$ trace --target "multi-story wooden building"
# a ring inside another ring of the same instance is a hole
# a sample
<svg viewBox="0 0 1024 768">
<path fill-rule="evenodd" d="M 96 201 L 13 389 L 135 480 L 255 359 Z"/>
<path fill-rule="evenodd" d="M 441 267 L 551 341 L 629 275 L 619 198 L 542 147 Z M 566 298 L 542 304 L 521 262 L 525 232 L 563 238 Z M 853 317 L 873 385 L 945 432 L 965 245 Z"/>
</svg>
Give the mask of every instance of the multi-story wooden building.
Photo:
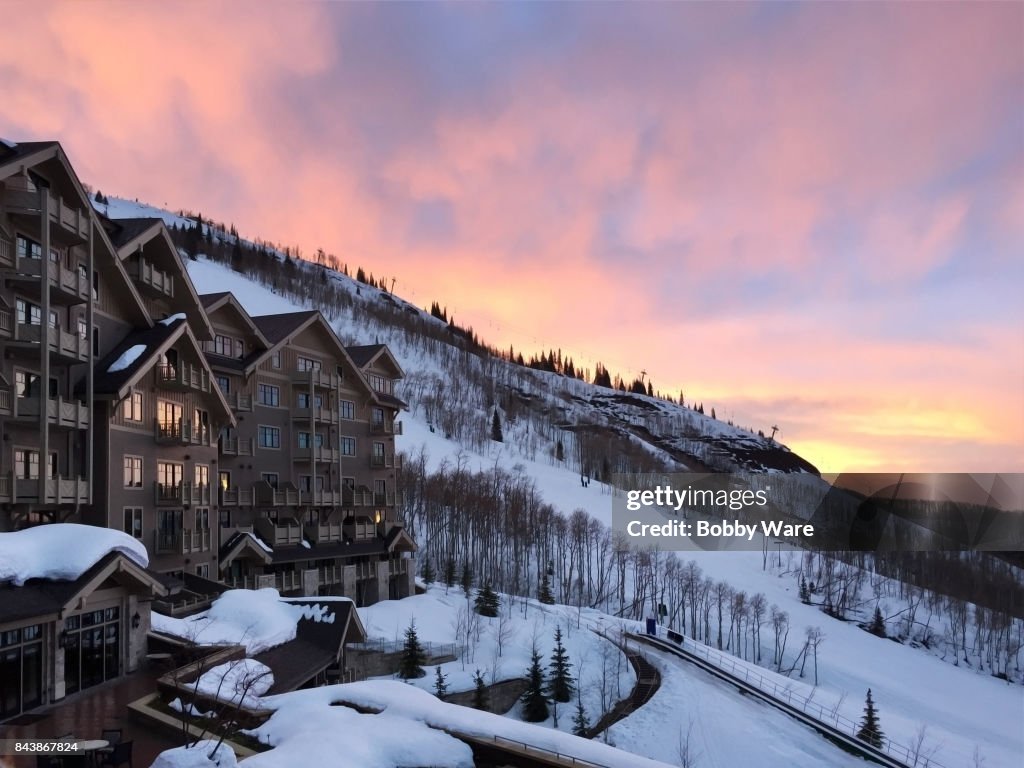
<svg viewBox="0 0 1024 768">
<path fill-rule="evenodd" d="M 139 539 L 149 552 L 151 581 L 112 598 L 117 655 L 107 648 L 101 680 L 134 668 L 139 659 L 139 639 L 149 626 L 148 601 L 129 596 L 143 589 L 167 612 L 195 611 L 226 587 L 274 587 L 289 595 L 346 595 L 363 604 L 412 594 L 414 574 L 409 557 L 416 547 L 401 522 L 395 441 L 402 404 L 393 389 L 404 373 L 384 345 L 345 348 L 319 311 L 251 317 L 229 292 L 199 297 L 162 221 L 154 219 L 109 220 L 98 215 L 58 142 L 0 145 L 0 532 L 68 520 L 119 529 Z M 56 642 L 63 619 L 37 616 L 19 598 L 17 615 L 0 613 L 0 640 L 27 627 L 45 626 L 50 692 L 28 698 L 32 705 L 62 697 Z M 20 696 L 0 718 L 27 707 Z"/>
</svg>

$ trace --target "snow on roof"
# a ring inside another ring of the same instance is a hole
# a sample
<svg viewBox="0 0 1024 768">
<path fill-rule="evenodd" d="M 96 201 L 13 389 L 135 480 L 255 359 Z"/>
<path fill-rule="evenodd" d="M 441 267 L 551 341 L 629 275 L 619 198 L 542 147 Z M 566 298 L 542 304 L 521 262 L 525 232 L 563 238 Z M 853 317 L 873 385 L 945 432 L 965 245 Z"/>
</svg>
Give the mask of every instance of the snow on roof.
<svg viewBox="0 0 1024 768">
<path fill-rule="evenodd" d="M 0 144 L 2 144 L 9 148 L 13 149 L 17 147 L 17 143 L 10 140 L 4 138 L 0 138 Z"/>
<path fill-rule="evenodd" d="M 267 693 L 273 685 L 274 681 L 272 670 L 262 662 L 249 658 L 243 658 L 218 665 L 206 671 L 193 683 L 189 687 L 225 702 L 238 703 L 243 707 L 252 709 L 260 706 L 259 698 Z"/>
<path fill-rule="evenodd" d="M 11 581 L 18 587 L 33 578 L 74 581 L 110 552 L 122 552 L 144 568 L 148 565 L 148 556 L 145 547 L 132 536 L 116 530 L 87 525 L 65 523 L 38 526 L 9 533 L 0 533 L 0 582 Z"/>
<path fill-rule="evenodd" d="M 206 611 L 185 619 L 172 618 L 153 612 L 152 617 L 152 628 L 156 631 L 183 638 L 202 645 L 210 645 L 227 643 L 244 645 L 251 656 L 296 638 L 298 622 L 303 619 L 326 623 L 334 623 L 334 613 L 329 606 L 293 604 L 281 599 L 277 590 L 268 588 L 258 590 L 230 590 L 223 593 Z M 329 602 L 318 598 L 318 602 Z"/>
<path fill-rule="evenodd" d="M 145 352 L 147 348 L 145 344 L 136 344 L 129 348 L 123 353 L 108 367 L 107 372 L 112 373 L 118 372 L 128 368 L 138 360 Z"/>
<path fill-rule="evenodd" d="M 621 751 L 605 744 L 485 712 L 440 701 L 430 693 L 397 681 L 379 680 L 301 690 L 263 698 L 263 705 L 275 710 L 271 718 L 251 733 L 276 748 L 247 759 L 246 767 L 329 764 L 343 768 L 372 768 L 399 765 L 473 766 L 469 746 L 442 731 L 448 731 L 490 740 L 499 737 L 593 763 L 618 768 L 667 768 L 667 764 Z M 380 713 L 361 716 L 341 703 Z M 363 734 L 363 739 L 351 740 L 352 732 Z M 394 739 L 395 732 L 402 732 L 403 739 Z"/>
<path fill-rule="evenodd" d="M 159 321 L 161 325 L 168 326 L 180 320 L 186 320 L 187 318 L 186 313 L 177 313 L 169 316 L 160 321 Z"/>
</svg>

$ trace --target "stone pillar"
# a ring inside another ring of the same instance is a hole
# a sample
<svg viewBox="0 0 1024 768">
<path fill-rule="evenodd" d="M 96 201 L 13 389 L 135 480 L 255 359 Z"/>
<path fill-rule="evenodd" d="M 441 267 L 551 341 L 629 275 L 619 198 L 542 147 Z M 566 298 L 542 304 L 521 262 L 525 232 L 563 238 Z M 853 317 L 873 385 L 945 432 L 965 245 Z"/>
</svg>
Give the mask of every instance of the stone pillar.
<svg viewBox="0 0 1024 768">
<path fill-rule="evenodd" d="M 302 592 L 303 596 L 317 596 L 319 593 L 319 576 L 318 569 L 306 569 L 301 571 L 301 576 Z"/>
<path fill-rule="evenodd" d="M 125 671 L 128 673 L 136 671 L 140 666 L 147 652 L 147 634 L 151 626 L 151 600 L 140 601 L 137 595 L 128 595 L 122 625 L 127 638 L 125 664 Z M 138 629 L 132 627 L 132 619 L 137 612 L 140 618 Z"/>
<path fill-rule="evenodd" d="M 64 620 L 58 619 L 53 624 L 53 634 L 51 648 L 53 648 L 53 701 L 58 701 L 64 698 L 66 694 L 65 667 L 65 653 L 63 648 L 60 648 L 59 641 L 59 637 L 64 628 Z"/>
<path fill-rule="evenodd" d="M 377 562 L 377 569 L 376 586 L 377 596 L 374 602 L 390 599 L 389 582 L 390 582 L 389 561 L 384 560 Z"/>
<path fill-rule="evenodd" d="M 341 594 L 355 600 L 357 596 L 356 591 L 357 580 L 356 571 L 356 565 L 344 565 L 342 568 L 342 590 Z"/>
</svg>

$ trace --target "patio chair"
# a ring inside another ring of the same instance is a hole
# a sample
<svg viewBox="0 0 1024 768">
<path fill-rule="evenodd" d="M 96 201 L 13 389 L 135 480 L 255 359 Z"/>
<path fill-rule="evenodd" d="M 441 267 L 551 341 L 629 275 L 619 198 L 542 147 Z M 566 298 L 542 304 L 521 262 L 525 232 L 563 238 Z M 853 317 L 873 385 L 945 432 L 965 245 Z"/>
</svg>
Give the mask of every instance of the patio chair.
<svg viewBox="0 0 1024 768">
<path fill-rule="evenodd" d="M 132 763 L 132 753 L 133 741 L 129 740 L 115 744 L 112 750 L 107 754 L 103 755 L 99 764 L 100 768 L 118 768 L 123 765 L 127 764 L 129 768 L 133 768 Z"/>
</svg>

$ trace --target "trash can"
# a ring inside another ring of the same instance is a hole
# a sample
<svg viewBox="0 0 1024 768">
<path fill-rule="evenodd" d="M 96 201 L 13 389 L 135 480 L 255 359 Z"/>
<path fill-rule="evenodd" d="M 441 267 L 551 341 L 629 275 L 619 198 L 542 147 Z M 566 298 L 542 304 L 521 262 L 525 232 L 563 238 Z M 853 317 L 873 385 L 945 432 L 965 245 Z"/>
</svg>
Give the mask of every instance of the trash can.
<svg viewBox="0 0 1024 768">
<path fill-rule="evenodd" d="M 657 620 L 654 618 L 646 618 L 646 633 L 651 636 L 657 636 Z"/>
</svg>

